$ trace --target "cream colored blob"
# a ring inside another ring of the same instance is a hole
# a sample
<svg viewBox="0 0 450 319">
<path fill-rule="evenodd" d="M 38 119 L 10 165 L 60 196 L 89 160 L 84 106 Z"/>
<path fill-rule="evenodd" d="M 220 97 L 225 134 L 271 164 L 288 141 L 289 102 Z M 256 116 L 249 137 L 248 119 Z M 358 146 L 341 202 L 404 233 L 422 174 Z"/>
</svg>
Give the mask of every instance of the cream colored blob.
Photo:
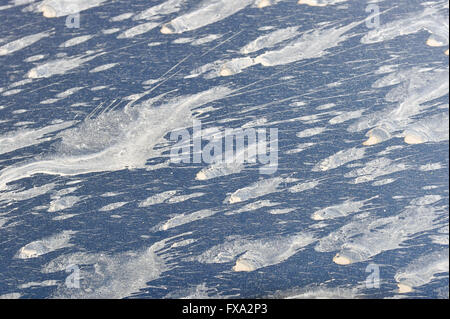
<svg viewBox="0 0 450 319">
<path fill-rule="evenodd" d="M 34 69 L 33 69 L 29 71 L 27 75 L 29 79 L 30 78 L 31 79 L 38 78 L 38 75 L 36 70 Z"/>
<path fill-rule="evenodd" d="M 426 41 L 426 43 L 427 45 L 433 47 L 440 47 L 444 45 L 444 43 L 440 42 L 435 39 L 431 37 Z"/>
<path fill-rule="evenodd" d="M 377 136 L 373 135 L 369 137 L 369 139 L 364 142 L 363 143 L 364 146 L 371 146 L 377 144 L 381 142 L 380 140 Z"/>
<path fill-rule="evenodd" d="M 420 144 L 425 142 L 419 137 L 412 135 L 406 135 L 404 138 L 404 142 L 408 144 Z"/>
<path fill-rule="evenodd" d="M 206 180 L 207 178 L 206 174 L 203 172 L 201 171 L 197 173 L 196 178 L 198 180 Z"/>
<path fill-rule="evenodd" d="M 44 17 L 49 18 L 54 18 L 58 15 L 57 14 L 56 10 L 52 7 L 48 5 L 43 5 L 40 9 L 42 12 Z"/>
<path fill-rule="evenodd" d="M 23 260 L 24 259 L 33 258 L 39 256 L 39 253 L 34 249 L 26 247 L 22 247 L 19 251 L 19 254 Z"/>
<path fill-rule="evenodd" d="M 349 258 L 342 256 L 338 255 L 340 254 L 335 254 L 337 255 L 333 258 L 333 262 L 339 265 L 347 265 L 352 263 L 352 262 Z"/>
<path fill-rule="evenodd" d="M 235 266 L 232 267 L 233 271 L 238 272 L 249 272 L 255 270 L 255 268 L 247 260 L 243 259 L 238 259 L 236 262 Z"/>
<path fill-rule="evenodd" d="M 398 292 L 402 294 L 407 293 L 409 293 L 413 291 L 412 287 L 409 286 L 405 284 L 400 283 L 396 286 L 398 286 Z"/>
<path fill-rule="evenodd" d="M 257 6 L 258 8 L 262 8 L 266 7 L 271 6 L 271 1 L 269 0 L 261 0 L 257 2 Z"/>
<path fill-rule="evenodd" d="M 172 34 L 174 33 L 170 28 L 165 25 L 163 25 L 160 30 L 161 33 L 164 34 Z"/>
<path fill-rule="evenodd" d="M 319 221 L 324 220 L 326 219 L 322 217 L 319 212 L 314 212 L 316 213 L 312 214 L 311 218 L 314 220 Z"/>
<path fill-rule="evenodd" d="M 223 76 L 224 77 L 233 75 L 233 72 L 229 69 L 227 67 L 223 67 L 220 72 L 220 76 Z"/>
<path fill-rule="evenodd" d="M 322 7 L 327 5 L 322 3 L 323 4 L 316 2 L 318 1 L 312 0 L 299 0 L 298 3 L 299 4 L 303 4 L 311 6 L 317 6 Z"/>
<path fill-rule="evenodd" d="M 237 203 L 242 201 L 242 199 L 235 195 L 231 195 L 230 199 L 229 197 L 229 202 L 230 204 Z"/>
</svg>

